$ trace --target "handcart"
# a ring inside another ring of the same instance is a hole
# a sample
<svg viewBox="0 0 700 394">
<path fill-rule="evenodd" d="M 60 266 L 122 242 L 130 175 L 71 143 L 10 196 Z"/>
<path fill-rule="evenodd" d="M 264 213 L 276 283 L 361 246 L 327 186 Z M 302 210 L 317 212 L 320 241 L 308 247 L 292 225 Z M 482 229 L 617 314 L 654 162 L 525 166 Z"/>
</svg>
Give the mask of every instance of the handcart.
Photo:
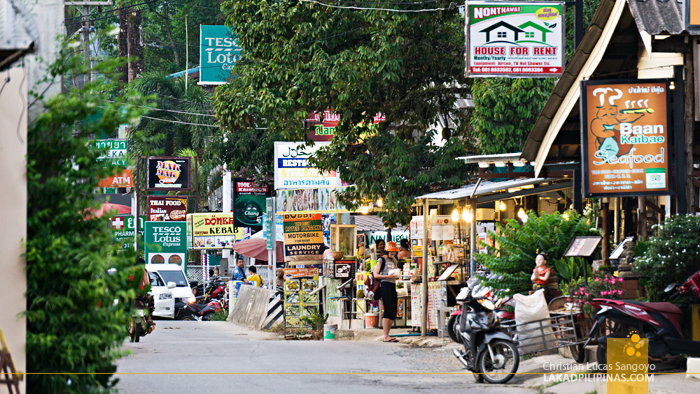
<svg viewBox="0 0 700 394">
<path fill-rule="evenodd" d="M 587 328 L 589 324 L 584 313 L 577 308 L 567 304 L 564 297 L 556 297 L 549 303 L 550 318 L 517 324 L 514 320 L 505 321 L 501 322 L 501 329 L 510 336 L 517 345 L 520 356 L 550 350 L 568 347 L 571 352 L 572 358 L 577 362 L 583 362 L 585 358 L 584 345 L 587 339 Z"/>
</svg>

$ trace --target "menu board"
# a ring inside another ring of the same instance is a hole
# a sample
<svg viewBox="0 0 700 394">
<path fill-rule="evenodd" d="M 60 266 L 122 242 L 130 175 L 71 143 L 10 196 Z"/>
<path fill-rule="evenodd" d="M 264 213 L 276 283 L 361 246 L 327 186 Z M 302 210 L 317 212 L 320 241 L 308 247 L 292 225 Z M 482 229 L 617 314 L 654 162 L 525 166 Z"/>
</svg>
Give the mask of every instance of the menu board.
<svg viewBox="0 0 700 394">
<path fill-rule="evenodd" d="M 313 292 L 319 287 L 319 277 L 317 268 L 288 268 L 284 270 L 284 305 L 285 327 L 294 328 L 304 327 L 305 328 L 311 328 L 301 318 L 310 316 L 318 312 L 319 304 L 320 292 Z"/>
<path fill-rule="evenodd" d="M 323 239 L 323 222 L 321 214 L 283 214 L 284 237 L 285 261 L 299 261 L 322 260 L 325 247 Z"/>
<path fill-rule="evenodd" d="M 187 213 L 187 197 L 174 197 L 152 196 L 148 196 L 148 221 L 185 221 Z"/>
<path fill-rule="evenodd" d="M 441 282 L 428 282 L 428 330 L 437 329 L 437 307 L 442 306 L 441 286 Z M 422 313 L 421 305 L 422 295 L 422 284 L 411 284 L 411 327 L 421 327 Z"/>
<path fill-rule="evenodd" d="M 243 235 L 242 229 L 233 226 L 233 213 L 204 213 L 200 214 L 189 214 L 188 217 L 189 226 L 192 230 L 192 249 L 215 249 L 232 248 L 233 244 L 236 240 L 242 239 Z"/>
</svg>

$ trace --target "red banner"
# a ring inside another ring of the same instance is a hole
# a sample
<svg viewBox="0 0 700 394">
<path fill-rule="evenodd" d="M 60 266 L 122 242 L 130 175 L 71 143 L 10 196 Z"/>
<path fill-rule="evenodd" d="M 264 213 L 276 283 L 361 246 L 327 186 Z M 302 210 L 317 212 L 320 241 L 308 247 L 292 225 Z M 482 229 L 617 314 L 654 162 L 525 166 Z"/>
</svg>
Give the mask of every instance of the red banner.
<svg viewBox="0 0 700 394">
<path fill-rule="evenodd" d="M 121 173 L 117 175 L 100 180 L 97 187 L 114 188 L 122 188 L 133 187 L 133 181 L 132 170 L 126 169 Z"/>
</svg>

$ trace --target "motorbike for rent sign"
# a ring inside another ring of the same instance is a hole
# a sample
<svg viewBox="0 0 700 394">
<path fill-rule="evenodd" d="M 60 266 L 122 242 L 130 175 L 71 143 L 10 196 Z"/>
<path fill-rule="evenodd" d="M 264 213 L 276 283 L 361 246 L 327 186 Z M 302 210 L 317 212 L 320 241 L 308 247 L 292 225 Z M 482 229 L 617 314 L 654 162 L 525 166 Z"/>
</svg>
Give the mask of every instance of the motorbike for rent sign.
<svg viewBox="0 0 700 394">
<path fill-rule="evenodd" d="M 564 2 L 530 2 L 472 1 L 467 3 L 468 11 L 466 20 L 467 44 L 467 62 L 466 75 L 470 77 L 526 77 L 533 78 L 559 77 L 563 71 L 565 55 L 564 24 Z"/>
<path fill-rule="evenodd" d="M 283 214 L 284 235 L 285 261 L 309 261 L 322 260 L 325 247 L 323 239 L 323 223 L 322 214 Z"/>
<path fill-rule="evenodd" d="M 236 38 L 232 31 L 229 27 L 221 25 L 200 25 L 200 78 L 199 85 L 220 85 L 226 83 L 236 62 L 240 57 L 242 48 L 237 45 Z"/>
<path fill-rule="evenodd" d="M 176 264 L 182 267 L 184 262 L 187 261 L 186 256 L 187 251 L 186 236 L 187 231 L 185 222 L 151 222 L 149 221 L 145 223 L 145 255 L 147 263 L 152 264 Z"/>
<path fill-rule="evenodd" d="M 192 249 L 215 249 L 232 248 L 233 244 L 236 240 L 242 239 L 243 235 L 241 228 L 234 226 L 233 213 L 203 213 L 199 214 L 187 214 L 189 225 L 191 226 L 192 244 Z"/>
<path fill-rule="evenodd" d="M 256 186 L 253 180 L 243 179 L 235 179 L 233 182 L 233 189 L 234 225 L 238 227 L 258 227 L 262 226 L 263 215 L 266 210 L 266 200 L 270 192 L 268 185 L 260 186 Z"/>
<path fill-rule="evenodd" d="M 611 81 L 583 81 L 581 86 L 581 109 L 583 192 L 586 197 L 606 196 L 645 195 L 668 195 L 670 191 L 669 151 L 670 97 L 668 90 L 670 80 L 615 80 Z"/>
<path fill-rule="evenodd" d="M 190 191 L 190 157 L 149 157 L 147 160 L 147 191 Z"/>
<path fill-rule="evenodd" d="M 148 196 L 148 217 L 149 221 L 185 221 L 187 213 L 187 197 L 172 197 L 152 196 Z"/>
</svg>

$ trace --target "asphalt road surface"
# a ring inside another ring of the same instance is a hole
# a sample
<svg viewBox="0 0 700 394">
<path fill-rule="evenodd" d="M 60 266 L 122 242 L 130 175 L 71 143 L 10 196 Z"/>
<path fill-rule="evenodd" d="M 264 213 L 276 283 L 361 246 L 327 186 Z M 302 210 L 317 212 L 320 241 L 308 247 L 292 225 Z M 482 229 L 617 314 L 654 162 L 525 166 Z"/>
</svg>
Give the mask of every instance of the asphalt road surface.
<svg viewBox="0 0 700 394">
<path fill-rule="evenodd" d="M 476 384 L 471 374 L 465 374 L 452 354 L 444 349 L 417 348 L 402 344 L 371 341 L 285 341 L 274 335 L 249 329 L 226 322 L 199 322 L 157 321 L 157 329 L 138 343 L 125 342 L 122 348 L 132 353 L 118 362 L 119 393 L 195 393 L 206 392 L 229 393 L 254 393 L 269 392 L 289 394 L 300 393 L 402 393 L 411 392 L 470 393 L 509 394 L 532 393 L 534 391 L 516 387 Z"/>
</svg>

